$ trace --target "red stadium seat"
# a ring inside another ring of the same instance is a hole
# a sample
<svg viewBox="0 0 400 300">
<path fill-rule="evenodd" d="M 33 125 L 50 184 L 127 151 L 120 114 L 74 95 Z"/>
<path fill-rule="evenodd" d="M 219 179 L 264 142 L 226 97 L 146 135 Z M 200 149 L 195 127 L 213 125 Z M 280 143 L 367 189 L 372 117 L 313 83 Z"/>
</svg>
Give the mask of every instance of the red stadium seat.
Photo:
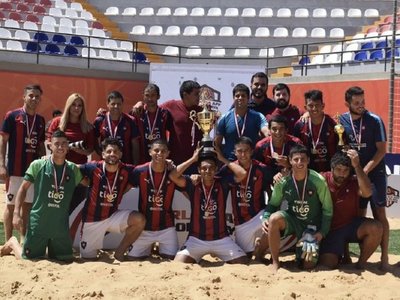
<svg viewBox="0 0 400 300">
<path fill-rule="evenodd" d="M 33 8 L 33 12 L 37 14 L 43 15 L 47 14 L 47 12 L 46 8 L 40 5 L 35 5 Z"/>
<path fill-rule="evenodd" d="M 17 4 L 16 9 L 17 12 L 30 12 L 30 9 L 28 5 L 22 3 L 18 3 L 20 4 Z"/>
<path fill-rule="evenodd" d="M 14 9 L 12 4 L 8 2 L 1 2 L 0 5 L 0 9 L 2 10 L 9 11 L 13 11 Z"/>
<path fill-rule="evenodd" d="M 52 4 L 51 0 L 40 0 L 39 4 L 45 7 L 52 7 L 53 4 Z"/>
<path fill-rule="evenodd" d="M 20 22 L 22 21 L 22 18 L 20 14 L 16 12 L 10 12 L 10 13 L 8 17 L 10 19 Z"/>
<path fill-rule="evenodd" d="M 92 28 L 100 29 L 104 29 L 104 28 L 103 24 L 97 21 L 94 21 L 92 24 Z"/>
<path fill-rule="evenodd" d="M 41 23 L 39 18 L 35 15 L 31 14 L 28 14 L 26 17 L 26 21 L 30 21 L 36 23 L 36 24 L 40 24 Z"/>
</svg>

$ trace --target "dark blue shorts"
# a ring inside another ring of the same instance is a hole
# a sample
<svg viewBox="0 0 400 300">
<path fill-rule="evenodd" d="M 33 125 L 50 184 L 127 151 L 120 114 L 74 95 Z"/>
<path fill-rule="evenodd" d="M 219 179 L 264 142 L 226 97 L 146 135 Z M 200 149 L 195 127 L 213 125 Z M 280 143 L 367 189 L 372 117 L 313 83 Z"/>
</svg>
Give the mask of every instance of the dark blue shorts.
<svg viewBox="0 0 400 300">
<path fill-rule="evenodd" d="M 355 243 L 359 242 L 357 235 L 357 231 L 360 226 L 367 218 L 359 217 L 354 219 L 351 223 L 335 230 L 329 232 L 327 236 L 322 240 L 320 247 L 320 255 L 326 253 L 332 253 L 338 255 L 339 257 L 343 256 L 345 248 L 346 243 Z"/>
<path fill-rule="evenodd" d="M 382 173 L 378 173 L 380 174 L 369 175 L 369 178 L 372 184 L 373 193 L 371 197 L 367 198 L 361 198 L 360 201 L 360 208 L 366 209 L 368 204 L 368 202 L 370 202 L 371 208 L 380 207 L 386 207 L 387 182 L 387 179 L 386 174 Z"/>
</svg>

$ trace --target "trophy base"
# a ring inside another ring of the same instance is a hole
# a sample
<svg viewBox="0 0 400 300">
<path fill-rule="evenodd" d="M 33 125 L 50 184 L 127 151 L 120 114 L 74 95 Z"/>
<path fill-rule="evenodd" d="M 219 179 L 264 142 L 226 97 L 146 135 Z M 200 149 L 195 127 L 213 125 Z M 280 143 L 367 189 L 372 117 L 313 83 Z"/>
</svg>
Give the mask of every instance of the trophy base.
<svg viewBox="0 0 400 300">
<path fill-rule="evenodd" d="M 203 141 L 202 139 L 201 144 L 201 146 L 204 148 L 200 151 L 199 155 L 199 159 L 202 160 L 209 159 L 213 160 L 217 162 L 218 161 L 217 154 L 214 152 L 213 141 L 209 140 Z"/>
</svg>

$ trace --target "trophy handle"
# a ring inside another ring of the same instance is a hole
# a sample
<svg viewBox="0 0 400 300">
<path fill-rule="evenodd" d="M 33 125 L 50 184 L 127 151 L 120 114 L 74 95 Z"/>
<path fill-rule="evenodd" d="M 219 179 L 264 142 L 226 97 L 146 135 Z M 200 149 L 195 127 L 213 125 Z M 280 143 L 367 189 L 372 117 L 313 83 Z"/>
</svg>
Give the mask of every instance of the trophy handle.
<svg viewBox="0 0 400 300">
<path fill-rule="evenodd" d="M 193 123 L 197 125 L 198 129 L 201 129 L 201 127 L 199 123 L 197 121 L 197 112 L 194 110 L 192 110 L 191 112 L 190 110 L 189 117 L 193 122 Z"/>
</svg>

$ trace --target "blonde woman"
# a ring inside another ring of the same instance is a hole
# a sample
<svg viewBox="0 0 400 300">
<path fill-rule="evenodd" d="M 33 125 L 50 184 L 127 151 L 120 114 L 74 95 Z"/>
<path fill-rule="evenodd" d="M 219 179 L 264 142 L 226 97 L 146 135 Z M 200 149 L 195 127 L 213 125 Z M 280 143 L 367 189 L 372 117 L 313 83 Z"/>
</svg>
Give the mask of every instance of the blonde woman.
<svg viewBox="0 0 400 300">
<path fill-rule="evenodd" d="M 60 117 L 54 118 L 48 130 L 49 137 L 55 130 L 61 130 L 65 133 L 70 144 L 69 151 L 66 156 L 66 159 L 77 164 L 83 164 L 87 162 L 88 156 L 93 152 L 95 140 L 92 124 L 87 121 L 86 106 L 83 96 L 77 93 L 73 93 L 67 99 L 63 113 Z M 75 189 L 70 208 L 70 213 L 85 199 L 87 191 L 86 187 L 82 185 L 78 185 Z"/>
</svg>

